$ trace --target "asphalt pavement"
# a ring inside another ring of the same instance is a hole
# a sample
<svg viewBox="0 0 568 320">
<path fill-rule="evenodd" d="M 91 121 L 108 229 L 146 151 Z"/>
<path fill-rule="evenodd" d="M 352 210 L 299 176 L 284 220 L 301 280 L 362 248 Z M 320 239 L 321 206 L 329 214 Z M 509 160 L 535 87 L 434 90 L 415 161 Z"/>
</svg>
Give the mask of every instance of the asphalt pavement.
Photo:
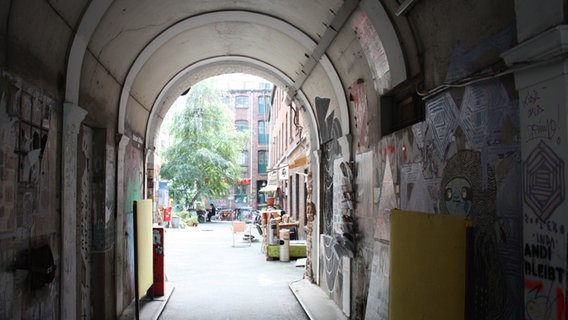
<svg viewBox="0 0 568 320">
<path fill-rule="evenodd" d="M 265 255 L 261 250 L 262 242 L 255 228 L 251 233 L 258 239 L 250 244 L 239 235 L 235 237 L 236 247 L 233 247 L 233 236 L 229 222 L 215 221 L 181 229 L 166 229 L 164 239 L 164 261 L 167 287 L 173 290 L 159 317 L 160 320 L 219 319 L 269 319 L 273 320 L 308 319 L 307 315 L 290 288 L 290 284 L 303 279 L 304 267 L 296 267 L 296 261 L 285 262 L 277 261 L 267 261 Z"/>
</svg>

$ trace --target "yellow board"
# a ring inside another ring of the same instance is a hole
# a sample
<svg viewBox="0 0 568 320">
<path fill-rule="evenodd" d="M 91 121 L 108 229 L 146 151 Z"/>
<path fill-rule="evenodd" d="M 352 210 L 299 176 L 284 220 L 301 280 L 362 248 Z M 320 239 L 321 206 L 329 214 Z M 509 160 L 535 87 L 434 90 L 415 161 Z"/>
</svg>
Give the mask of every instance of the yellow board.
<svg viewBox="0 0 568 320">
<path fill-rule="evenodd" d="M 137 241 L 136 245 L 138 257 L 137 272 L 138 270 L 138 298 L 144 296 L 146 292 L 153 284 L 153 238 L 152 215 L 152 200 L 140 200 L 135 202 L 135 214 Z"/>
<path fill-rule="evenodd" d="M 406 319 L 414 319 L 451 320 L 464 319 L 465 307 L 466 279 L 466 229 L 469 224 L 467 218 L 406 211 L 395 209 L 391 211 L 390 274 L 390 284 L 389 319 L 393 320 Z"/>
</svg>

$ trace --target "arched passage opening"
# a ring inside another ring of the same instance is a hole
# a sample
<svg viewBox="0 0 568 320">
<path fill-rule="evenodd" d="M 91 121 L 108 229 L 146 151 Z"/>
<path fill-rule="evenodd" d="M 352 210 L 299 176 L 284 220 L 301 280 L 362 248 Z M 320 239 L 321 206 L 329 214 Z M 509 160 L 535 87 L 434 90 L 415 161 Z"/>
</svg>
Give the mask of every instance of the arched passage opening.
<svg viewBox="0 0 568 320">
<path fill-rule="evenodd" d="M 176 6 L 168 7 L 171 17 L 157 15 L 155 24 L 145 30 L 137 28 L 147 22 L 138 19 L 152 12 L 151 6 L 132 9 L 132 13 L 108 1 L 89 5 L 71 48 L 67 80 L 71 84 L 66 91 L 69 120 L 101 123 L 95 114 L 103 110 L 109 115 L 108 131 L 113 132 L 116 143 L 116 193 L 112 195 L 116 202 L 116 242 L 127 241 L 123 235 L 129 226 L 121 221 L 128 220 L 130 193 L 144 195 L 147 170 L 156 141 L 156 134 L 166 112 L 175 97 L 202 79 L 219 74 L 238 71 L 259 75 L 285 88 L 291 103 L 295 102 L 306 116 L 311 145 L 310 157 L 313 175 L 314 209 L 319 213 L 323 196 L 321 181 L 322 145 L 333 140 L 333 153 L 327 150 L 322 151 L 328 160 L 338 157 L 348 163 L 353 160 L 353 139 L 361 133 L 353 132 L 353 115 L 348 97 L 350 85 L 367 78 L 370 99 L 378 99 L 370 92 L 387 90 L 406 78 L 406 69 L 399 41 L 388 21 L 381 4 L 366 0 L 360 7 L 356 0 L 331 5 L 322 3 L 307 5 L 306 11 L 317 15 L 324 23 L 320 24 L 304 15 L 298 20 L 294 8 L 274 3 L 276 7 L 257 10 L 251 7 L 227 11 L 214 10 L 182 14 L 175 11 Z M 128 279 L 131 275 L 124 265 L 129 265 L 128 245 L 117 253 L 116 309 L 120 310 L 128 299 Z M 72 223 L 73 204 L 64 206 L 64 214 Z M 319 239 L 315 236 L 314 261 L 318 261 Z M 69 273 L 64 284 L 74 287 L 73 275 Z M 376 32 L 364 33 L 379 26 L 385 44 Z M 125 11 L 137 17 L 132 20 L 124 19 Z M 140 176 L 139 180 L 129 180 L 133 173 Z M 349 44 L 358 35 L 357 46 Z M 73 177 L 64 177 L 73 186 Z M 366 55 L 365 61 L 356 57 L 361 54 Z M 316 235 L 322 232 L 318 223 Z M 102 84 L 115 83 L 108 88 Z M 63 238 L 73 237 L 71 232 Z"/>
<path fill-rule="evenodd" d="M 297 255 L 281 262 L 274 254 L 275 245 L 268 246 L 267 223 L 262 223 L 261 210 L 275 212 L 289 209 L 279 202 L 277 206 L 258 203 L 259 183 L 268 181 L 268 167 L 261 165 L 260 153 L 268 154 L 269 142 L 261 133 L 260 123 L 272 123 L 275 107 L 272 103 L 273 88 L 266 80 L 242 74 L 210 78 L 195 84 L 178 98 L 162 122 L 155 160 L 150 154 L 147 169 L 159 172 L 160 186 L 167 184 L 154 198 L 159 211 L 172 200 L 171 219 L 164 230 L 164 246 L 167 282 L 166 294 L 175 286 L 162 315 L 166 319 L 190 318 L 195 319 L 226 317 L 230 314 L 240 314 L 253 309 L 251 317 L 264 318 L 270 314 L 302 319 L 305 315 L 288 287 L 290 282 L 302 279 L 304 268 L 295 266 Z M 215 196 L 214 191 L 224 185 L 223 179 L 231 180 L 225 193 Z M 231 234 L 232 225 L 247 223 L 242 232 Z M 305 248 L 305 236 L 299 241 L 292 239 L 295 247 Z M 199 215 L 210 217 L 210 221 L 200 220 Z M 218 171 L 215 164 L 222 164 L 224 169 Z M 224 161 L 231 158 L 234 163 L 230 166 Z M 159 184 L 155 173 L 153 185 Z M 162 162 L 151 166 L 151 160 Z M 216 215 L 208 215 L 214 207 Z M 299 223 L 293 233 L 298 235 Z M 262 132 L 269 132 L 270 128 L 263 128 Z M 243 140 L 234 138 L 242 135 Z"/>
</svg>

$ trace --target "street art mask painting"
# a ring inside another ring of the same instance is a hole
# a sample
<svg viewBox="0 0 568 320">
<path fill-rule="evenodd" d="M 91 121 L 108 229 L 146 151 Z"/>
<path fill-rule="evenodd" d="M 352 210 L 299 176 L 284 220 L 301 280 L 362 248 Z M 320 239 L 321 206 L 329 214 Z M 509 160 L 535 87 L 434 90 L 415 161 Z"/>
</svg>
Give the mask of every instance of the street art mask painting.
<svg viewBox="0 0 568 320">
<path fill-rule="evenodd" d="M 445 189 L 445 203 L 447 211 L 449 214 L 457 216 L 467 216 L 471 210 L 473 194 L 472 189 L 471 183 L 466 179 L 462 177 L 456 177 L 451 180 L 446 184 Z"/>
</svg>

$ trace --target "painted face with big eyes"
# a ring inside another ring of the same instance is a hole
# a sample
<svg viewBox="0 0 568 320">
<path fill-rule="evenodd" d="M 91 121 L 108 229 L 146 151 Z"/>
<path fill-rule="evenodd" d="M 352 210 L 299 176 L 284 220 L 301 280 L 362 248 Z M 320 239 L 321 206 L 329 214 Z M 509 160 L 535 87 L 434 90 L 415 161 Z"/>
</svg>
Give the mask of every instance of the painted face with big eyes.
<svg viewBox="0 0 568 320">
<path fill-rule="evenodd" d="M 446 186 L 445 193 L 445 197 L 444 195 L 447 211 L 452 215 L 462 216 L 466 216 L 469 212 L 471 208 L 472 200 L 472 190 L 471 185 L 467 179 L 461 178 L 455 178 L 450 180 Z"/>
</svg>

